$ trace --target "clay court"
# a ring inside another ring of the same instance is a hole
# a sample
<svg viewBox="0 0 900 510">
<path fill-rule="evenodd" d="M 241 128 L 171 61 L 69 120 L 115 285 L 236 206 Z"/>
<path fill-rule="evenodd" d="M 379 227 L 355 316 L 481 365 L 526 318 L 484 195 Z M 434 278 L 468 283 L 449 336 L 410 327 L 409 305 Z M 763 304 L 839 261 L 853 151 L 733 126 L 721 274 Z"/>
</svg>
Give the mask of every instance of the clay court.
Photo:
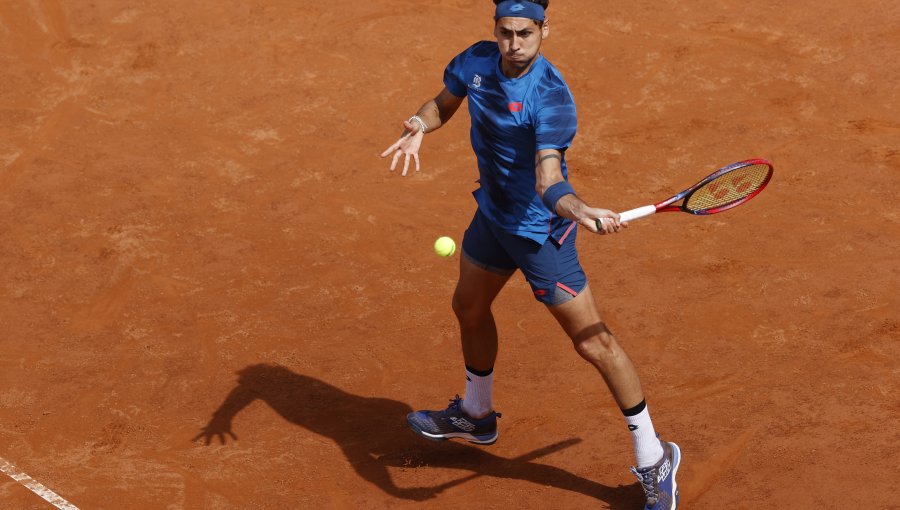
<svg viewBox="0 0 900 510">
<path fill-rule="evenodd" d="M 0 449 L 0 508 L 17 509 L 268 509 L 305 508 L 638 508 L 644 494 L 627 468 L 634 459 L 621 414 L 594 369 L 579 358 L 558 325 L 533 297 L 521 274 L 514 277 L 493 306 L 502 340 L 494 387 L 502 438 L 492 447 L 426 442 L 407 429 L 404 416 L 412 409 L 439 408 L 465 387 L 457 327 L 450 305 L 460 257 L 436 257 L 430 245 L 442 234 L 460 240 L 473 212 L 477 173 L 464 110 L 424 141 L 421 172 L 403 178 L 378 156 L 400 133 L 400 123 L 440 90 L 442 71 L 451 58 L 477 40 L 491 38 L 493 4 L 487 0 L 261 1 L 3 0 L 0 5 Z M 581 258 L 602 313 L 638 367 L 658 431 L 681 446 L 684 456 L 679 478 L 683 509 L 899 509 L 900 407 L 900 91 L 900 4 L 888 1 L 625 1 L 552 0 L 545 54 L 566 77 L 579 109 L 579 133 L 568 154 L 572 184 L 595 206 L 624 210 L 661 200 L 727 163 L 762 156 L 776 166 L 770 187 L 745 206 L 708 218 L 671 213 L 640 220 L 617 236 L 578 236 Z M 61 499 L 45 496 L 11 474 L 26 475 Z"/>
</svg>

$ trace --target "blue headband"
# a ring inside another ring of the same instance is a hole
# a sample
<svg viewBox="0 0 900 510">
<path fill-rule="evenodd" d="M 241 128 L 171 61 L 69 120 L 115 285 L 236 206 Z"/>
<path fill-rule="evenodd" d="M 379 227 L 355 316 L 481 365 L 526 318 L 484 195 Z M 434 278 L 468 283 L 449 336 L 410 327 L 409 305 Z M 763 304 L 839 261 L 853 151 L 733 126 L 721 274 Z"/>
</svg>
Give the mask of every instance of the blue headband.
<svg viewBox="0 0 900 510">
<path fill-rule="evenodd" d="M 504 17 L 510 17 L 525 18 L 540 22 L 544 22 L 545 14 L 544 8 L 540 5 L 526 0 L 506 0 L 497 5 L 494 19 L 497 20 Z"/>
</svg>

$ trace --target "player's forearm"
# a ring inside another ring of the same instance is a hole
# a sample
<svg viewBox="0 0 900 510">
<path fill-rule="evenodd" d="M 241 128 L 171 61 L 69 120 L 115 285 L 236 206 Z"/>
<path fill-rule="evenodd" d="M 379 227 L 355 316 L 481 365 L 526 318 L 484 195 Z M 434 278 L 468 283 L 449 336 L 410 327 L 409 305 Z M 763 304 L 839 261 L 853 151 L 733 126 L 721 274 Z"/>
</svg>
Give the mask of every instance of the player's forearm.
<svg viewBox="0 0 900 510">
<path fill-rule="evenodd" d="M 582 200 L 574 193 L 574 189 L 564 180 L 561 180 L 556 183 L 548 187 L 546 192 L 540 195 L 546 206 L 552 209 L 555 214 L 561 217 L 572 220 L 580 224 L 593 223 L 596 219 L 598 210 L 590 206 Z"/>
<path fill-rule="evenodd" d="M 410 122 L 415 124 L 417 120 L 421 126 L 422 124 L 423 132 L 428 133 L 439 129 L 444 123 L 447 119 L 442 119 L 437 103 L 433 100 L 429 100 L 421 106 Z"/>
<path fill-rule="evenodd" d="M 536 191 L 546 207 L 559 216 L 577 221 L 587 220 L 591 218 L 590 207 L 576 195 L 572 186 L 564 179 L 561 169 L 561 153 L 554 150 L 546 150 L 538 152 L 538 162 L 536 170 Z"/>
<path fill-rule="evenodd" d="M 539 179 L 537 190 L 538 194 L 545 206 L 557 215 L 568 219 L 577 220 L 587 217 L 585 210 L 588 206 L 580 199 L 576 195 L 572 186 L 566 180 L 560 179 L 554 182 L 542 183 Z"/>
<path fill-rule="evenodd" d="M 416 115 L 423 127 L 423 131 L 426 133 L 439 129 L 442 125 L 446 124 L 458 109 L 465 97 L 459 97 L 454 95 L 445 87 L 435 98 L 426 102 L 418 111 Z"/>
<path fill-rule="evenodd" d="M 579 222 L 595 219 L 587 212 L 592 209 L 589 205 L 579 198 L 574 194 L 567 194 L 560 198 L 556 205 L 556 215 Z"/>
<path fill-rule="evenodd" d="M 538 151 L 536 170 L 536 191 L 547 208 L 556 214 L 573 220 L 571 214 L 577 210 L 577 203 L 571 199 L 577 198 L 571 185 L 564 179 L 561 169 L 562 156 L 560 152 L 553 150 Z"/>
</svg>

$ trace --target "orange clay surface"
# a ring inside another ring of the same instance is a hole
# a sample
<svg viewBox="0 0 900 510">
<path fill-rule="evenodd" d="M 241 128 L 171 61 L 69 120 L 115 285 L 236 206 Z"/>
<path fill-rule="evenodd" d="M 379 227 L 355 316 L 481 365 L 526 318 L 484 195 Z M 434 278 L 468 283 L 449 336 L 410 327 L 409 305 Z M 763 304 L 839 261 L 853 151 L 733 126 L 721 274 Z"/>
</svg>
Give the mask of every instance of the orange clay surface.
<svg viewBox="0 0 900 510">
<path fill-rule="evenodd" d="M 491 37 L 493 5 L 488 0 L 261 1 L 3 0 L 0 4 L 0 456 L 81 509 L 487 508 L 638 508 L 643 493 L 627 469 L 633 458 L 627 428 L 598 374 L 576 352 L 518 274 L 494 303 L 502 343 L 494 387 L 502 438 L 492 448 L 424 441 L 406 429 L 405 414 L 415 408 L 440 408 L 465 386 L 457 328 L 450 306 L 460 256 L 437 258 L 431 244 L 442 234 L 460 240 L 473 212 L 476 173 L 464 107 L 449 125 L 424 140 L 421 172 L 402 178 L 376 155 L 397 139 L 401 122 L 440 89 L 444 65 L 472 42 Z M 619 236 L 579 235 L 581 256 L 601 312 L 637 364 L 658 431 L 684 449 L 680 481 L 684 509 L 897 509 L 900 379 L 900 211 L 900 3 L 889 1 L 554 1 L 545 54 L 565 75 L 579 106 L 579 133 L 568 155 L 574 188 L 592 204 L 620 211 L 663 199 L 724 164 L 756 156 L 771 159 L 777 170 L 768 190 L 745 206 L 710 218 L 668 214 L 637 221 Z M 0 508 L 53 509 L 52 505 L 0 474 Z"/>
</svg>

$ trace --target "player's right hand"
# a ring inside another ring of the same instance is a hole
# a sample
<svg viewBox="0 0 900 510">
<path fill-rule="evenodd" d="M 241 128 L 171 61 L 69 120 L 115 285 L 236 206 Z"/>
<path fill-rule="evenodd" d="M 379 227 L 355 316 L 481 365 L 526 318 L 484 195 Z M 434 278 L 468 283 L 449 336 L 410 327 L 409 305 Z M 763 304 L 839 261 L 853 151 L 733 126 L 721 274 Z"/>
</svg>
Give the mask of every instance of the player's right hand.
<svg viewBox="0 0 900 510">
<path fill-rule="evenodd" d="M 403 169 L 401 175 L 405 176 L 408 172 L 411 155 L 415 163 L 415 169 L 418 173 L 420 169 L 420 165 L 418 153 L 424 135 L 419 124 L 403 121 L 404 130 L 399 140 L 393 144 L 381 154 L 382 159 L 393 152 L 393 157 L 390 170 L 394 171 L 401 155 L 405 156 Z"/>
<path fill-rule="evenodd" d="M 580 223 L 591 231 L 602 235 L 615 233 L 619 232 L 621 228 L 627 227 L 627 223 L 621 223 L 618 214 L 610 210 L 595 208 L 591 208 L 589 219 Z"/>
</svg>

